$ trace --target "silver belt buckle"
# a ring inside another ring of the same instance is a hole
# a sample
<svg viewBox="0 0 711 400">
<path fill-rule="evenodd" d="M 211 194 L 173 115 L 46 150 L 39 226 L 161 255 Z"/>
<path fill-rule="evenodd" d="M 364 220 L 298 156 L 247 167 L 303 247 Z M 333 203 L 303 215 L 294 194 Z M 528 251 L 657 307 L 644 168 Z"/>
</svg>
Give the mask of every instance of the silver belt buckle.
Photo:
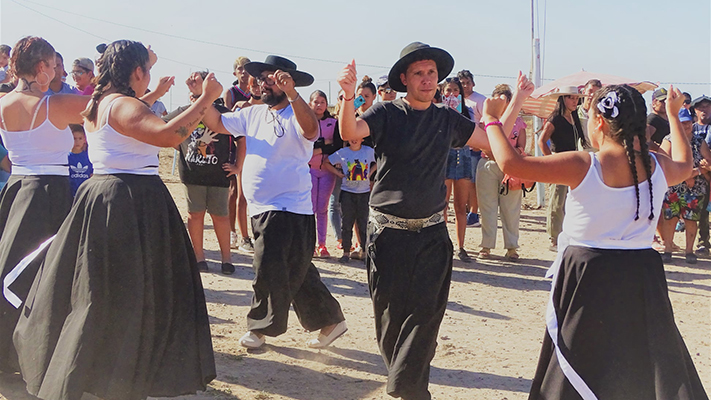
<svg viewBox="0 0 711 400">
<path fill-rule="evenodd" d="M 408 220 L 407 223 L 407 229 L 411 231 L 415 231 L 420 232 L 424 226 L 426 221 L 421 219 L 417 219 L 419 220 Z"/>
</svg>

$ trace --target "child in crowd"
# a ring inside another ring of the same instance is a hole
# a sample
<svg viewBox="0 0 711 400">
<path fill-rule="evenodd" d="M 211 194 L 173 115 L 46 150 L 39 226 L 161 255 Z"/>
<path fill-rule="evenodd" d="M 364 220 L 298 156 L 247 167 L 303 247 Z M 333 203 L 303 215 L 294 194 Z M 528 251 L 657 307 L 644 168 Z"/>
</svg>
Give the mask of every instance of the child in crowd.
<svg viewBox="0 0 711 400">
<path fill-rule="evenodd" d="M 328 159 L 331 163 L 324 163 L 327 170 L 342 178 L 340 201 L 342 216 L 341 230 L 343 250 L 343 254 L 338 262 L 347 263 L 351 258 L 364 260 L 364 253 L 362 249 L 350 252 L 352 239 L 352 228 L 355 221 L 360 243 L 366 243 L 365 238 L 369 209 L 369 200 L 371 188 L 370 177 L 376 170 L 374 148 L 363 145 L 363 138 L 348 141 L 350 146 L 343 148 L 330 155 Z"/>
<path fill-rule="evenodd" d="M 93 175 L 93 166 L 89 159 L 88 152 L 88 148 L 85 131 L 82 125 L 76 124 L 69 124 L 74 140 L 74 144 L 68 156 L 69 173 L 72 195 L 75 196 L 80 185 Z"/>
<path fill-rule="evenodd" d="M 0 83 L 6 83 L 10 81 L 9 67 L 9 63 L 11 48 L 10 46 L 3 44 L 0 47 Z"/>
</svg>

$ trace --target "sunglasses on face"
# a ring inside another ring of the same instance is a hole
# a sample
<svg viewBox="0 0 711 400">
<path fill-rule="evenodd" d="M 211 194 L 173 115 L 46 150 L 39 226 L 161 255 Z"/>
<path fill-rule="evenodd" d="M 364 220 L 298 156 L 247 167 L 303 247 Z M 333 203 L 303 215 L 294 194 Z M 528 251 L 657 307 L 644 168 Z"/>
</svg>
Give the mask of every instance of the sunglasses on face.
<svg viewBox="0 0 711 400">
<path fill-rule="evenodd" d="M 268 77 L 261 77 L 261 76 L 255 78 L 257 84 L 260 85 L 264 84 L 267 86 L 272 86 L 275 84 L 275 80 Z"/>
<path fill-rule="evenodd" d="M 384 92 L 384 93 L 389 94 L 393 92 L 394 90 L 391 88 L 385 88 L 380 90 Z"/>
<path fill-rule="evenodd" d="M 71 74 L 75 76 L 81 76 L 87 73 L 87 72 L 79 70 L 75 71 L 72 71 Z"/>
</svg>

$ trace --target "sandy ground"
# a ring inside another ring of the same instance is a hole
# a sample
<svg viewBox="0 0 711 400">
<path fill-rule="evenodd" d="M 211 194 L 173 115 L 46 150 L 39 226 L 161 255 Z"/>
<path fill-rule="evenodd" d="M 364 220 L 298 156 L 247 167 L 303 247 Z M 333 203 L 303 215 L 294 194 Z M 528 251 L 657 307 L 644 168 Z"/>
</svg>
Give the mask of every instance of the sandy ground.
<svg viewBox="0 0 711 400">
<path fill-rule="evenodd" d="M 253 275 L 250 256 L 233 250 L 233 260 L 238 270 L 231 277 L 219 274 L 219 251 L 209 218 L 206 222 L 205 248 L 211 271 L 202 274 L 211 322 L 218 375 L 205 392 L 179 398 L 187 400 L 230 399 L 296 399 L 301 400 L 334 399 L 389 399 L 384 390 L 386 371 L 376 345 L 372 308 L 368 293 L 364 263 L 357 261 L 342 266 L 334 258 L 315 261 L 324 281 L 341 304 L 350 330 L 331 347 L 320 351 L 307 348 L 304 342 L 315 335 L 300 328 L 295 314 L 291 313 L 288 332 L 277 338 L 270 338 L 263 350 L 249 352 L 239 346 L 238 340 L 246 329 L 245 316 L 249 308 Z M 545 230 L 545 211 L 525 207 L 521 216 L 520 262 L 505 262 L 500 233 L 492 259 L 465 264 L 455 259 L 449 305 L 439 333 L 439 345 L 432 365 L 430 390 L 436 400 L 454 399 L 511 400 L 527 398 L 544 333 L 544 313 L 551 281 L 543 277 L 555 254 L 549 251 Z M 711 393 L 711 336 L 709 326 L 711 314 L 711 261 L 706 259 L 693 266 L 685 264 L 681 253 L 674 255 L 674 263 L 666 267 L 668 284 L 678 326 L 685 340 L 706 389 Z M 184 195 L 177 176 L 170 176 L 171 151 L 164 151 L 162 158 L 162 174 L 182 213 L 186 215 Z M 32 398 L 25 393 L 19 376 L 0 375 L 0 399 L 25 400 Z M 481 237 L 480 228 L 467 228 L 467 250 L 476 250 Z M 328 248 L 332 255 L 339 255 L 334 237 L 329 236 Z M 535 196 L 530 195 L 524 200 L 525 206 L 532 206 Z M 677 234 L 676 243 L 683 244 L 682 234 Z M 451 234 L 455 224 L 449 223 Z"/>
</svg>

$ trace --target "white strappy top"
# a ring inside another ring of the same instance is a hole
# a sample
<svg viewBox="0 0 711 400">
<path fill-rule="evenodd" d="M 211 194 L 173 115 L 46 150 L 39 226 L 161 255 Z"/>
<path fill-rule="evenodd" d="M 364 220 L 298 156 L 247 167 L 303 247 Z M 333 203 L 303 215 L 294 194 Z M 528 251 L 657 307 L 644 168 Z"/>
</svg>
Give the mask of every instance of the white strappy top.
<svg viewBox="0 0 711 400">
<path fill-rule="evenodd" d="M 634 186 L 615 188 L 608 186 L 603 182 L 600 164 L 594 153 L 590 153 L 591 161 L 590 167 L 583 181 L 568 194 L 565 206 L 566 214 L 563 224 L 563 232 L 569 239 L 569 244 L 589 247 L 613 249 L 642 249 L 651 247 L 667 185 L 665 176 L 654 154 L 650 154 L 656 167 L 651 176 L 653 199 L 654 220 L 649 220 L 650 206 L 649 182 L 645 180 L 639 183 L 639 220 L 634 220 L 637 207 L 637 199 Z"/>
<path fill-rule="evenodd" d="M 6 126 L 2 109 L 0 105 L 0 118 L 2 122 L 2 128 L 0 132 L 3 142 L 8 151 L 9 158 L 13 165 L 12 175 L 57 175 L 68 176 L 68 160 L 67 155 L 73 146 L 73 136 L 69 127 L 62 130 L 55 127 L 49 119 L 49 104 L 50 96 L 46 96 L 39 101 L 34 113 L 29 130 L 21 131 L 8 131 L 4 129 Z M 38 113 L 43 103 L 46 103 L 46 112 L 47 116 L 44 122 L 35 128 L 31 128 L 35 124 Z"/>
<path fill-rule="evenodd" d="M 111 101 L 105 112 L 104 124 L 95 132 L 87 132 L 87 138 L 89 159 L 93 162 L 94 174 L 119 174 L 123 173 L 143 175 L 157 175 L 159 162 L 158 154 L 161 148 L 140 141 L 117 132 L 108 122 L 111 109 L 116 101 L 124 97 L 120 97 Z"/>
</svg>

